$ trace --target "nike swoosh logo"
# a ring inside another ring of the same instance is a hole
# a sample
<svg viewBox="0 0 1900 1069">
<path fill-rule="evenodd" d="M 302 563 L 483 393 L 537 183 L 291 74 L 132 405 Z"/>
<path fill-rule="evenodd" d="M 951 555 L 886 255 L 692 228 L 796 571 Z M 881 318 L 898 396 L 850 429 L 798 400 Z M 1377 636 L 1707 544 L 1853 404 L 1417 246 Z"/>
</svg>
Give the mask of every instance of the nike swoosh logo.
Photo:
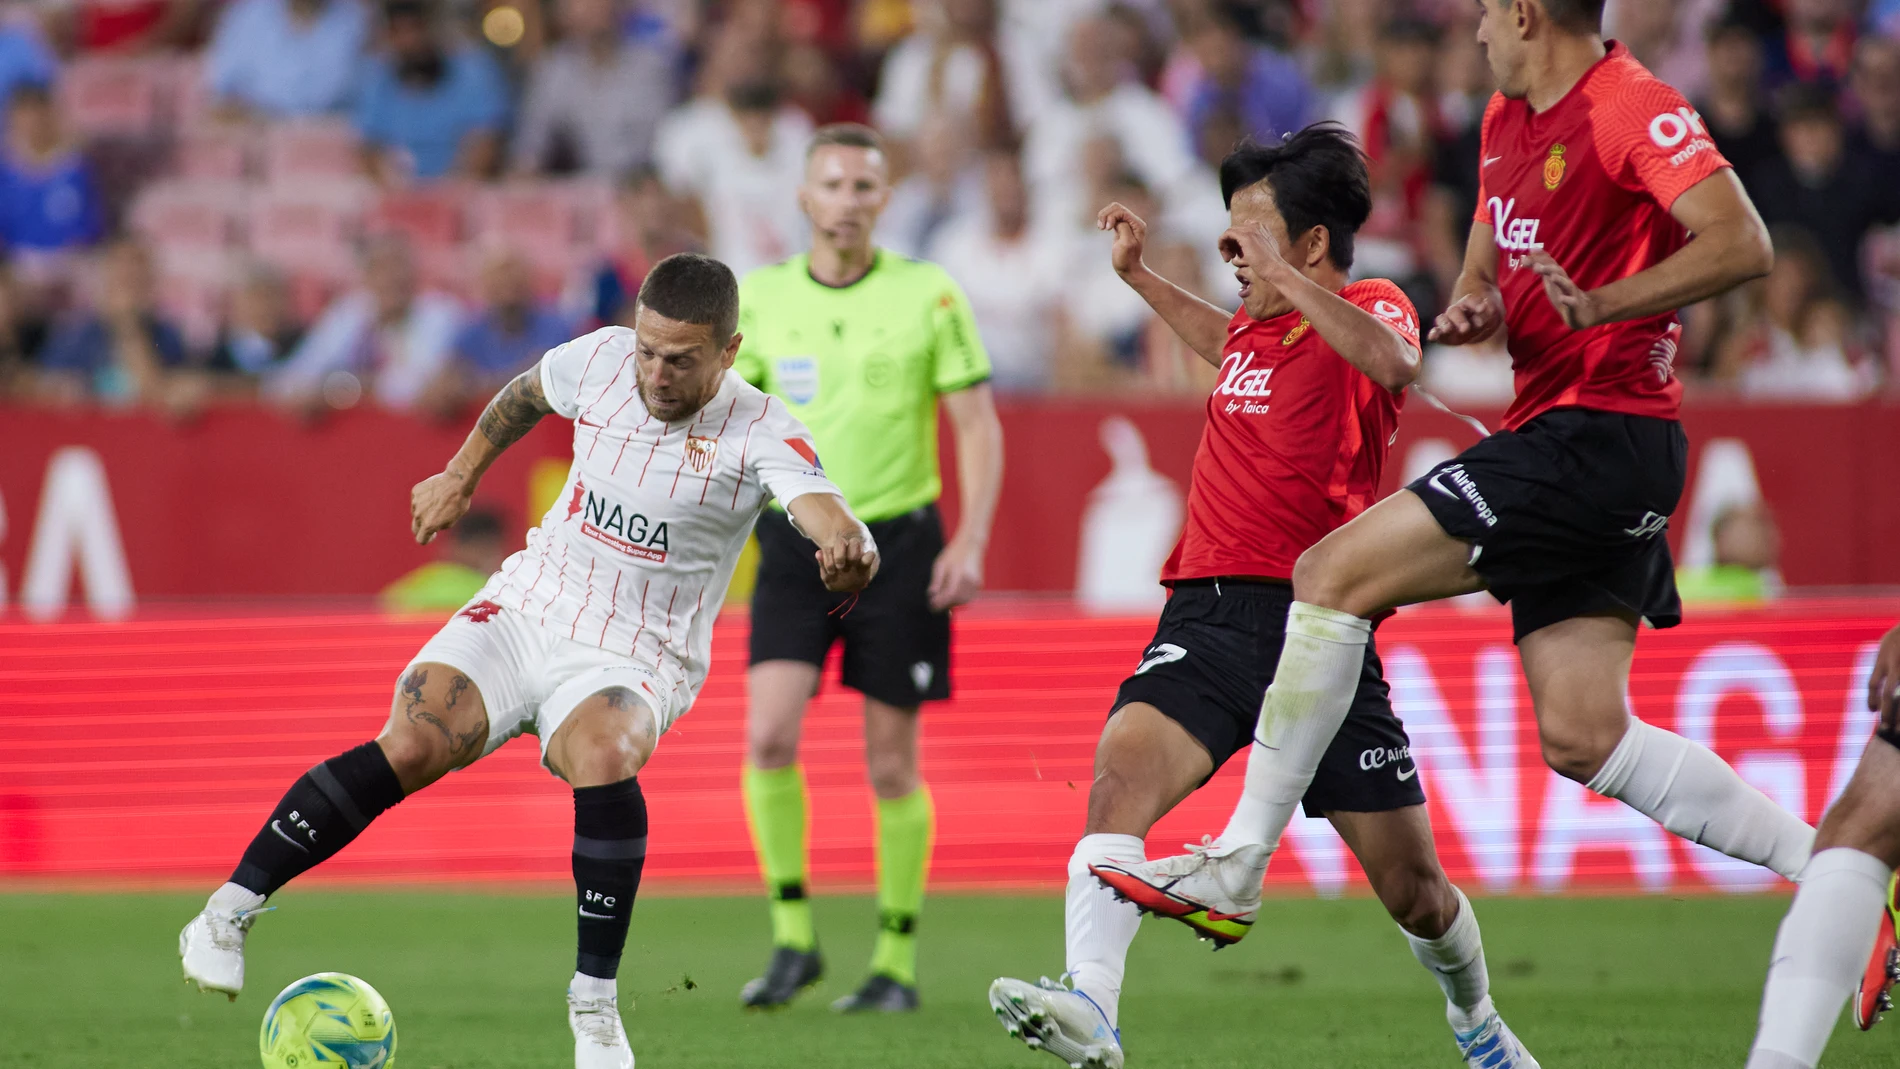
<svg viewBox="0 0 1900 1069">
<path fill-rule="evenodd" d="M 1435 489 L 1449 497 L 1457 499 L 1458 495 L 1453 491 L 1444 486 L 1440 481 L 1443 476 L 1443 472 L 1437 472 L 1430 476 L 1428 483 Z"/>
<path fill-rule="evenodd" d="M 617 920 L 618 918 L 608 915 L 603 915 L 592 913 L 582 908 L 578 911 L 580 916 L 592 919 Z"/>
<path fill-rule="evenodd" d="M 1207 919 L 1212 922 L 1222 922 L 1234 920 L 1245 919 L 1246 913 L 1228 914 L 1209 909 L 1206 914 Z"/>
<path fill-rule="evenodd" d="M 1501 156 L 1492 156 L 1494 157 L 1489 157 L 1484 160 L 1482 166 L 1487 167 L 1504 158 Z"/>
<path fill-rule="evenodd" d="M 273 820 L 270 825 L 272 830 L 289 844 L 307 854 L 310 853 L 308 849 L 282 830 L 277 820 Z"/>
<path fill-rule="evenodd" d="M 577 418 L 577 423 L 582 426 L 599 429 L 604 429 L 605 425 L 590 422 L 583 416 Z"/>
<path fill-rule="evenodd" d="M 1415 764 L 1412 768 L 1397 773 L 1397 779 L 1401 782 L 1407 781 L 1414 777 L 1418 772 L 1418 768 Z"/>
</svg>

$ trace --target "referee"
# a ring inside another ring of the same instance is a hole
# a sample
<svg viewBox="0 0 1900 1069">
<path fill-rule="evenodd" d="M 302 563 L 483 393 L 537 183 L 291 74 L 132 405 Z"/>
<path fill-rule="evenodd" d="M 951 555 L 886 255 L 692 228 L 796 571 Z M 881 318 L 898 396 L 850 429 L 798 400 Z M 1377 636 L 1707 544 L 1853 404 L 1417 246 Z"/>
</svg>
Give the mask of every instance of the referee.
<svg viewBox="0 0 1900 1069">
<path fill-rule="evenodd" d="M 813 433 L 824 470 L 872 531 L 884 559 L 880 576 L 854 602 L 824 590 L 807 543 L 779 510 L 768 510 L 756 527 L 761 555 L 751 619 L 746 809 L 770 896 L 774 951 L 765 975 L 746 984 L 741 999 L 748 1008 L 782 1006 L 822 975 L 807 887 L 808 801 L 803 771 L 796 761 L 802 718 L 832 644 L 843 642 L 842 682 L 864 696 L 866 760 L 876 803 L 879 934 L 865 984 L 832 1005 L 838 1011 L 905 1011 L 917 1007 L 914 927 L 924 891 L 934 819 L 931 797 L 919 774 L 918 716 L 921 703 L 950 697 L 950 609 L 975 596 L 1002 477 L 1001 429 L 988 383 L 990 368 L 965 296 L 942 268 L 876 248 L 872 233 L 891 192 L 882 139 L 869 127 L 840 123 L 818 129 L 810 143 L 800 203 L 811 224 L 811 252 L 747 274 L 740 285 L 742 346 L 735 365 L 745 378 L 780 399 Z M 935 501 L 940 495 L 937 414 L 940 400 L 954 424 L 961 502 L 958 528 L 947 544 Z"/>
</svg>

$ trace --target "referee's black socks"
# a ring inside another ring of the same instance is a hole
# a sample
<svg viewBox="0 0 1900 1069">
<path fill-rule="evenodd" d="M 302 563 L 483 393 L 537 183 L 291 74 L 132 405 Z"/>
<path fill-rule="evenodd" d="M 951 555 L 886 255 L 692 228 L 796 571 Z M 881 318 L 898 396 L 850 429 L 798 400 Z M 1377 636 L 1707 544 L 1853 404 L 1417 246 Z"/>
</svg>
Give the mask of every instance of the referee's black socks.
<svg viewBox="0 0 1900 1069">
<path fill-rule="evenodd" d="M 574 788 L 575 826 L 572 866 L 577 891 L 578 929 L 577 973 L 610 981 L 616 977 L 630 923 L 630 915 L 642 873 L 647 844 L 648 826 L 646 804 L 637 778 L 629 778 L 610 785 Z"/>
<path fill-rule="evenodd" d="M 372 740 L 313 767 L 291 786 L 246 850 L 229 882 L 267 897 L 295 877 L 336 854 L 366 828 L 370 822 L 404 798 L 402 787 L 379 745 Z"/>
</svg>

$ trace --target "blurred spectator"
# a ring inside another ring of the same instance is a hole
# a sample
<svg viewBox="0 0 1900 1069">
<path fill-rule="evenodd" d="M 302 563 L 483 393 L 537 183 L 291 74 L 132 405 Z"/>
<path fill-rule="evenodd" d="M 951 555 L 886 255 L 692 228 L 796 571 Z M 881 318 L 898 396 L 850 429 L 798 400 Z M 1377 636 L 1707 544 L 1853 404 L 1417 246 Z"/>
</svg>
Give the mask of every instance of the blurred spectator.
<svg viewBox="0 0 1900 1069">
<path fill-rule="evenodd" d="M 1740 293 L 1741 313 L 1717 355 L 1716 377 L 1733 383 L 1744 396 L 1785 400 L 1846 401 L 1861 397 L 1871 385 L 1870 378 L 1850 357 L 1852 319 L 1846 305 L 1836 297 L 1825 250 L 1811 233 L 1782 225 L 1771 230 L 1777 258 L 1769 276 L 1748 284 Z"/>
<path fill-rule="evenodd" d="M 1439 48 L 1435 76 L 1439 121 L 1432 150 L 1430 185 L 1422 203 L 1421 244 L 1441 299 L 1450 293 L 1461 270 L 1479 192 L 1482 118 L 1494 89 L 1494 81 L 1472 26 L 1457 24 L 1448 29 Z"/>
<path fill-rule="evenodd" d="M 1296 61 L 1263 42 L 1259 8 L 1242 0 L 1220 0 L 1184 26 L 1184 43 L 1196 69 L 1185 89 L 1185 120 L 1201 158 L 1214 167 L 1244 136 L 1270 142 L 1305 126 L 1314 108 L 1312 93 Z"/>
<path fill-rule="evenodd" d="M 261 377 L 276 369 L 300 344 L 304 332 L 294 313 L 288 284 L 282 274 L 266 264 L 249 264 L 228 296 L 226 318 L 205 367 L 212 372 Z"/>
<path fill-rule="evenodd" d="M 340 110 L 349 102 L 370 29 L 370 15 L 361 0 L 235 0 L 223 11 L 209 46 L 205 68 L 206 83 L 222 108 L 276 118 L 310 115 Z"/>
<path fill-rule="evenodd" d="M 478 308 L 453 339 L 450 360 L 426 392 L 422 405 L 445 417 L 459 415 L 470 403 L 492 397 L 503 385 L 539 360 L 546 352 L 576 337 L 578 325 L 551 305 L 536 299 L 532 267 L 517 250 L 495 247 L 483 259 L 477 288 Z"/>
<path fill-rule="evenodd" d="M 1890 182 L 1900 182 L 1900 39 L 1871 36 L 1862 40 L 1858 48 L 1850 86 L 1860 109 L 1860 120 L 1848 137 L 1848 154 L 1866 157 L 1876 171 Z"/>
<path fill-rule="evenodd" d="M 386 54 L 371 58 L 360 76 L 354 121 L 368 144 L 370 172 L 385 182 L 398 183 L 409 175 L 425 180 L 451 176 L 481 178 L 493 173 L 500 158 L 502 133 L 507 121 L 508 100 L 502 74 L 485 50 L 451 39 L 431 0 L 384 0 Z"/>
<path fill-rule="evenodd" d="M 1828 88 L 1838 87 L 1844 83 L 1851 66 L 1857 34 L 1856 0 L 1784 0 L 1781 6 L 1785 23 L 1785 33 L 1770 45 L 1773 50 L 1768 63 L 1771 84 L 1778 84 L 1783 77 Z"/>
<path fill-rule="evenodd" d="M 63 324 L 50 339 L 41 360 L 49 394 L 68 402 L 88 395 L 115 404 L 165 401 L 172 373 L 186 366 L 187 355 L 180 329 L 158 311 L 154 273 L 149 253 L 135 241 L 123 240 L 109 247 L 101 257 L 92 311 Z"/>
<path fill-rule="evenodd" d="M 0 397 L 30 392 L 32 373 L 47 338 L 48 325 L 30 290 L 19 282 L 8 264 L 0 260 Z"/>
<path fill-rule="evenodd" d="M 801 110 L 782 105 L 777 88 L 768 82 L 735 85 L 723 99 L 699 97 L 664 118 L 655 144 L 662 177 L 673 194 L 696 205 L 704 222 L 709 252 L 741 275 L 756 267 L 779 261 L 805 247 L 807 229 L 797 201 L 797 189 L 802 180 L 806 145 L 813 126 Z"/>
<path fill-rule="evenodd" d="M 984 169 L 970 156 L 968 138 L 962 124 L 945 114 L 930 115 L 918 128 L 910 174 L 895 185 L 888 206 L 880 218 L 878 244 L 895 252 L 909 257 L 932 258 L 935 240 L 948 222 L 981 210 L 984 198 Z"/>
<path fill-rule="evenodd" d="M 411 571 L 382 589 L 381 600 L 386 611 L 402 613 L 451 613 L 469 602 L 492 574 L 500 568 L 507 554 L 503 525 L 499 514 L 480 507 L 471 509 L 442 537 L 437 540 L 440 558 Z"/>
<path fill-rule="evenodd" d="M 1161 219 L 1211 245 L 1226 220 L 1211 171 L 1195 156 L 1186 128 L 1156 93 L 1132 79 L 1132 64 L 1121 48 L 1116 27 L 1102 18 L 1084 18 L 1071 29 L 1063 66 L 1064 95 L 1038 114 L 1028 131 L 1024 147 L 1025 170 L 1042 219 L 1072 230 L 1088 227 L 1101 204 L 1091 202 L 1089 185 L 1075 180 L 1078 161 L 1088 170 L 1130 168 L 1161 202 Z M 1102 144 L 1111 148 L 1106 169 L 1088 159 Z"/>
<path fill-rule="evenodd" d="M 1771 598 L 1781 583 L 1776 566 L 1781 545 L 1777 523 L 1764 503 L 1756 502 L 1731 506 L 1718 513 L 1711 527 L 1715 562 L 1704 567 L 1679 569 L 1676 578 L 1681 600 L 1686 603 L 1762 604 Z"/>
<path fill-rule="evenodd" d="M 445 295 L 421 290 L 410 245 L 397 235 L 382 235 L 367 242 L 363 258 L 363 287 L 338 298 L 323 313 L 285 364 L 266 381 L 266 394 L 292 408 L 313 412 L 323 405 L 339 408 L 352 407 L 365 393 L 391 409 L 411 408 L 450 358 L 461 315 L 457 302 Z"/>
<path fill-rule="evenodd" d="M 0 239 L 12 253 L 52 253 L 94 243 L 103 235 L 103 210 L 90 165 L 74 143 L 65 135 L 56 103 L 48 88 L 28 84 L 17 87 L 8 102 L 4 156 L 0 158 Z"/>
<path fill-rule="evenodd" d="M 673 64 L 662 51 L 624 39 L 625 5 L 619 0 L 559 0 L 559 25 L 564 39 L 536 64 L 528 84 L 511 156 L 517 172 L 586 173 L 601 176 L 620 176 L 649 161 L 657 125 L 674 102 Z"/>
<path fill-rule="evenodd" d="M 1065 330 L 1062 366 L 1065 386 L 1096 389 L 1123 387 L 1142 366 L 1146 331 L 1153 314 L 1146 302 L 1114 272 L 1109 252 L 1111 237 L 1093 227 L 1066 229 L 1059 237 L 1065 266 L 1061 277 Z M 1137 174 L 1126 170 L 1112 175 L 1096 189 L 1093 202 L 1101 206 L 1118 201 L 1141 219 L 1153 221 L 1163 214 L 1157 197 Z M 1182 242 L 1178 231 L 1151 221 L 1144 257 L 1161 257 L 1168 246 Z M 1172 279 L 1187 287 L 1193 280 L 1185 276 Z M 1235 303 L 1231 293 L 1216 303 Z"/>
<path fill-rule="evenodd" d="M 941 113 L 966 126 L 978 147 L 1008 144 L 1017 132 L 1027 128 L 1053 95 L 1039 45 L 1030 35 L 1001 33 L 996 0 L 923 0 L 919 8 L 918 29 L 886 54 L 871 115 L 884 136 L 907 152 L 921 136 L 926 117 Z"/>
<path fill-rule="evenodd" d="M 1829 270 L 1856 302 L 1864 293 L 1860 256 L 1861 239 L 1875 226 L 1900 219 L 1900 180 L 1892 173 L 1880 173 L 1871 159 L 1848 152 L 1842 122 L 1831 93 L 1817 86 L 1791 85 L 1783 92 L 1780 136 L 1782 155 L 1759 163 L 1750 186 L 1761 215 L 1770 224 L 1789 223 L 1811 231 L 1825 251 Z"/>
<path fill-rule="evenodd" d="M 1004 392 L 1046 389 L 1051 384 L 1057 330 L 1055 321 L 1066 273 L 1060 242 L 1031 227 L 1029 199 L 1018 156 L 994 151 L 984 159 L 984 208 L 946 225 L 934 249 L 934 258 L 965 290 L 992 365 L 992 383 Z"/>
<path fill-rule="evenodd" d="M 1411 292 L 1423 266 L 1422 220 L 1433 152 L 1444 133 L 1433 83 L 1438 30 L 1431 24 L 1411 19 L 1395 19 L 1380 29 L 1375 54 L 1374 79 L 1337 101 L 1333 117 L 1358 136 L 1368 158 L 1374 210 L 1355 240 L 1355 276 L 1389 277 Z"/>
<path fill-rule="evenodd" d="M 56 61 L 33 23 L 25 17 L 0 15 L 0 100 L 11 99 L 14 90 L 22 85 L 52 86 L 57 73 Z"/>
<path fill-rule="evenodd" d="M 595 323 L 632 325 L 633 302 L 648 271 L 658 261 L 679 252 L 700 251 L 700 241 L 679 221 L 676 201 L 651 167 L 636 170 L 622 185 L 615 198 L 616 243 L 592 274 L 590 303 Z"/>
<path fill-rule="evenodd" d="M 1724 0 L 1607 0 L 1603 18 L 1605 36 L 1622 42 L 1648 70 L 1692 100 L 1704 94 L 1708 78 L 1706 28 L 1723 14 Z"/>
<path fill-rule="evenodd" d="M 187 39 L 203 0 L 39 0 L 42 11 L 56 39 L 72 50 L 84 52 L 144 52 L 180 46 Z"/>
<path fill-rule="evenodd" d="M 1762 45 L 1754 29 L 1739 20 L 1725 20 L 1712 27 L 1708 41 L 1708 87 L 1695 103 L 1715 144 L 1745 183 L 1752 182 L 1758 168 L 1781 153 L 1779 133 L 1762 85 L 1763 58 Z"/>
</svg>

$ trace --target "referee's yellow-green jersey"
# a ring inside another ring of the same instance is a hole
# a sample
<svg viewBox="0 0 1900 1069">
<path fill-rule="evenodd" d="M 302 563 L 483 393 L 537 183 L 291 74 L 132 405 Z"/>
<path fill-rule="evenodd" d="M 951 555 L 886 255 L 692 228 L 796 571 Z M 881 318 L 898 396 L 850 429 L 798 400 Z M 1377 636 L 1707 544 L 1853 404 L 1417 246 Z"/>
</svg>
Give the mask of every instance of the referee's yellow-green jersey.
<svg viewBox="0 0 1900 1069">
<path fill-rule="evenodd" d="M 847 287 L 829 287 L 811 278 L 807 254 L 752 271 L 740 282 L 740 330 L 744 337 L 734 366 L 747 381 L 780 398 L 813 433 L 826 475 L 840 488 L 854 513 L 866 523 L 890 519 L 931 503 L 940 496 L 937 420 L 938 396 L 974 386 L 990 377 L 990 366 L 964 292 L 940 266 L 877 249 L 870 272 Z"/>
</svg>

